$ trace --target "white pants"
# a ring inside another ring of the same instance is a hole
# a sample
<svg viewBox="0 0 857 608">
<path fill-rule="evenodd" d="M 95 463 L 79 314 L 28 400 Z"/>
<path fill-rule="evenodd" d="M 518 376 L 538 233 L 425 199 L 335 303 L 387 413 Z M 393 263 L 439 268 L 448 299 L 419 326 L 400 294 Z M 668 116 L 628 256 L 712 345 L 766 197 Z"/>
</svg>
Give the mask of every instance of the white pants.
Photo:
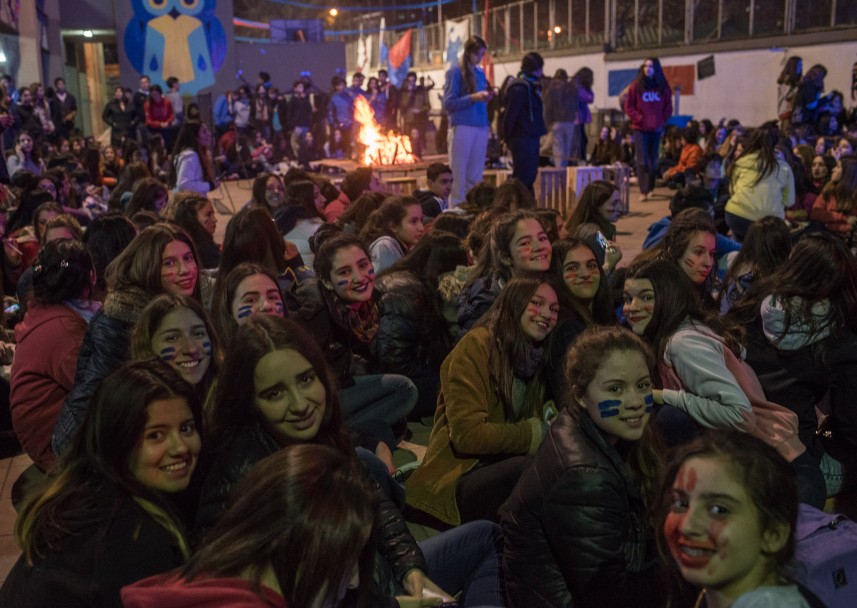
<svg viewBox="0 0 857 608">
<path fill-rule="evenodd" d="M 451 208 L 464 202 L 467 192 L 482 181 L 489 135 L 489 127 L 458 126 L 450 126 L 448 140 L 449 162 L 453 175 L 452 191 L 449 200 Z"/>
</svg>

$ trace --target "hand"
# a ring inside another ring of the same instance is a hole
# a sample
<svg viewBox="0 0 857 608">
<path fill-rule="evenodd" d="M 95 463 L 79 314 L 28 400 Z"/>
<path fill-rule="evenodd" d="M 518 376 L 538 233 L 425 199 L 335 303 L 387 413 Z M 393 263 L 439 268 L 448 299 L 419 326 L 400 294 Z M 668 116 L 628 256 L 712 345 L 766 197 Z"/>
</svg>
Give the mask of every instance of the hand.
<svg viewBox="0 0 857 608">
<path fill-rule="evenodd" d="M 439 604 L 443 601 L 453 601 L 452 596 L 441 589 L 420 570 L 415 568 L 409 571 L 405 576 L 403 580 L 403 588 L 414 598 L 421 598 L 435 600 L 431 603 L 417 605 L 424 606 L 434 606 Z M 440 598 L 434 597 L 424 598 L 424 591 L 430 591 L 434 594 L 440 596 Z"/>
<path fill-rule="evenodd" d="M 14 354 L 14 345 L 9 343 L 4 342 L 0 342 L 0 365 L 9 365 L 12 363 Z"/>
<path fill-rule="evenodd" d="M 664 404 L 663 395 L 663 390 L 661 389 L 653 389 L 652 392 L 653 400 L 658 404 Z"/>
<path fill-rule="evenodd" d="M 620 260 L 622 259 L 623 255 L 621 250 L 617 244 L 613 241 L 608 241 L 608 246 L 605 252 L 605 272 L 609 273 L 613 271 Z"/>
<path fill-rule="evenodd" d="M 4 242 L 4 250 L 7 262 L 10 267 L 18 267 L 22 261 L 22 253 L 14 239 L 6 239 Z"/>
<path fill-rule="evenodd" d="M 493 96 L 492 91 L 479 91 L 471 94 L 470 97 L 473 102 L 486 102 L 490 100 Z"/>
<path fill-rule="evenodd" d="M 291 260 L 300 255 L 296 245 L 292 242 L 284 239 L 285 247 L 284 259 L 287 261 Z"/>
<path fill-rule="evenodd" d="M 852 228 L 857 222 L 857 216 L 852 215 L 848 215 L 846 219 L 846 221 Z"/>
</svg>

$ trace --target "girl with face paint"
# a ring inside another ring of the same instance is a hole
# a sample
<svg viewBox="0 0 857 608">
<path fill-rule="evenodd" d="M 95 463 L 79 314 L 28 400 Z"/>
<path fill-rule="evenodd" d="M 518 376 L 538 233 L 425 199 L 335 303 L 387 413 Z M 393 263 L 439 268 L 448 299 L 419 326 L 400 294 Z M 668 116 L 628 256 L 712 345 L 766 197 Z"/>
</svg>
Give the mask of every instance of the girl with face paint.
<svg viewBox="0 0 857 608">
<path fill-rule="evenodd" d="M 556 411 L 545 405 L 545 385 L 542 364 L 545 340 L 555 327 L 559 310 L 556 282 L 544 275 L 526 275 L 511 280 L 498 297 L 482 323 L 464 336 L 444 361 L 440 370 L 440 394 L 425 460 L 406 482 L 408 505 L 449 526 L 481 519 L 496 520 L 499 507 L 503 504 L 547 432 L 548 421 Z"/>
<path fill-rule="evenodd" d="M 298 307 L 293 318 L 307 327 L 321 347 L 338 380 L 345 422 L 349 429 L 362 435 L 361 444 L 374 450 L 392 472 L 396 470 L 391 459 L 397 441 L 392 426 L 409 414 L 417 400 L 417 389 L 407 377 L 394 374 L 366 374 L 366 370 L 377 367 L 376 342 L 379 326 L 378 296 L 375 291 L 375 271 L 366 248 L 361 239 L 335 230 L 315 243 L 317 247 L 314 268 L 317 279 L 308 279 L 301 282 L 295 292 Z"/>
<path fill-rule="evenodd" d="M 570 385 L 567 404 L 552 423 L 548 435 L 502 509 L 501 522 L 504 533 L 504 570 L 508 604 L 515 607 L 579 606 L 585 608 L 624 607 L 632 597 L 636 606 L 655 608 L 665 605 L 648 512 L 656 498 L 653 491 L 661 469 L 661 442 L 650 421 L 653 406 L 652 391 L 655 366 L 651 350 L 628 330 L 615 327 L 591 328 L 580 335 L 568 353 L 565 366 Z"/>
<path fill-rule="evenodd" d="M 204 403 L 219 371 L 221 355 L 216 334 L 203 307 L 193 299 L 184 296 L 163 294 L 147 305 L 136 325 L 131 342 L 132 358 L 140 360 L 156 356 L 167 363 L 189 384 L 195 387 L 197 395 Z"/>
<path fill-rule="evenodd" d="M 817 459 L 808 452 L 798 433 L 798 417 L 792 410 L 768 400 L 755 372 L 744 360 L 744 332 L 730 320 L 716 314 L 703 312 L 685 274 L 664 259 L 633 266 L 625 277 L 623 313 L 634 333 L 644 338 L 656 351 L 660 365 L 653 396 L 656 404 L 660 405 L 656 421 L 669 445 L 680 445 L 699 435 L 703 428 L 734 429 L 753 435 L 777 449 L 783 458 L 792 463 L 798 474 L 802 501 L 815 506 L 823 505 L 825 497 L 824 481 Z"/>
<path fill-rule="evenodd" d="M 775 450 L 757 439 L 740 433 L 710 431 L 679 450 L 664 477 L 659 517 L 659 541 L 663 555 L 670 556 L 670 568 L 693 589 L 690 594 L 678 589 L 672 590 L 676 598 L 697 595 L 695 606 L 714 608 L 728 606 L 785 606 L 800 608 L 823 605 L 812 593 L 795 585 L 791 575 L 791 564 L 795 549 L 795 531 L 798 513 L 798 497 L 794 472 Z"/>
<path fill-rule="evenodd" d="M 238 327 L 254 316 L 261 314 L 270 314 L 282 317 L 287 316 L 283 299 L 278 285 L 276 276 L 262 265 L 247 262 L 238 265 L 216 283 L 212 304 L 212 319 L 222 344 L 229 344 Z"/>
</svg>

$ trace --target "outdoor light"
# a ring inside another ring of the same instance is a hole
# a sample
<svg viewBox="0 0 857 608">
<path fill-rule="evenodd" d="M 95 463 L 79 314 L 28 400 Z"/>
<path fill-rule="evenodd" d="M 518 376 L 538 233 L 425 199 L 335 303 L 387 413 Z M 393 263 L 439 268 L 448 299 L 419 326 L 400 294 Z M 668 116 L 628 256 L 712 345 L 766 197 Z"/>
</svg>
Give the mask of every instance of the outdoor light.
<svg viewBox="0 0 857 608">
<path fill-rule="evenodd" d="M 331 8 L 329 11 L 330 16 L 335 17 L 338 15 L 338 10 L 335 8 Z"/>
<path fill-rule="evenodd" d="M 83 36 L 87 38 L 91 38 L 93 37 L 93 33 L 92 30 L 87 29 L 83 31 Z"/>
<path fill-rule="evenodd" d="M 554 33 L 559 34 L 561 33 L 562 29 L 561 27 L 557 25 L 553 29 Z"/>
</svg>

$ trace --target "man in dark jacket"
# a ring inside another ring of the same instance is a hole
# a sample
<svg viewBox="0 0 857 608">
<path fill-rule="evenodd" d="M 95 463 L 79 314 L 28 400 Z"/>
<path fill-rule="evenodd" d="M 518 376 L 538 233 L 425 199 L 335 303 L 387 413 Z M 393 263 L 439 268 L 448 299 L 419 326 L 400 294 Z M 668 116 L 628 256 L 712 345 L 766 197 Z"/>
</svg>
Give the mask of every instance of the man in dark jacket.
<svg viewBox="0 0 857 608">
<path fill-rule="evenodd" d="M 542 76 L 544 61 L 540 54 L 531 52 L 523 57 L 520 74 L 510 84 L 506 91 L 505 109 L 502 132 L 513 159 L 513 171 L 512 176 L 520 180 L 531 192 L 537 175 L 539 162 L 539 138 L 547 133 L 543 113 L 540 82 Z"/>
<path fill-rule="evenodd" d="M 451 193 L 453 180 L 452 169 L 445 163 L 433 163 L 428 167 L 426 172 L 428 189 L 424 190 L 418 189 L 412 194 L 421 204 L 424 220 L 430 221 L 439 215 L 444 210 L 449 208 L 448 200 Z"/>
</svg>

